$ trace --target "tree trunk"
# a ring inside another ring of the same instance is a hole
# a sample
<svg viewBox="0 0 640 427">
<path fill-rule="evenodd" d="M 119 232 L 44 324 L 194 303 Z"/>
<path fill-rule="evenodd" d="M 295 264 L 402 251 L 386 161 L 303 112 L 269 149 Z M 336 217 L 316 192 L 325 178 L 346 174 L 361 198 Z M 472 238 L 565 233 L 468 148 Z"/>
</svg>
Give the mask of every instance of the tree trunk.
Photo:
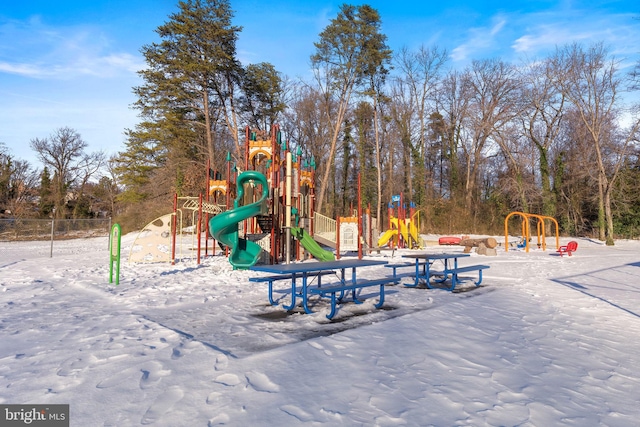
<svg viewBox="0 0 640 427">
<path fill-rule="evenodd" d="M 611 206 L 611 185 L 607 184 L 605 189 L 604 196 L 604 210 L 606 222 L 606 246 L 614 246 L 614 233 L 613 216 Z"/>
<path fill-rule="evenodd" d="M 374 98 L 374 128 L 375 136 L 376 156 L 377 190 L 376 213 L 376 227 L 373 231 L 375 236 L 379 236 L 381 228 L 380 226 L 381 220 L 382 192 L 382 173 L 381 152 L 379 131 L 378 124 L 377 103 Z"/>
<path fill-rule="evenodd" d="M 603 178 L 601 173 L 599 173 L 598 180 L 598 226 L 599 240 L 604 241 L 606 240 L 605 216 L 604 195 L 604 187 Z"/>
</svg>

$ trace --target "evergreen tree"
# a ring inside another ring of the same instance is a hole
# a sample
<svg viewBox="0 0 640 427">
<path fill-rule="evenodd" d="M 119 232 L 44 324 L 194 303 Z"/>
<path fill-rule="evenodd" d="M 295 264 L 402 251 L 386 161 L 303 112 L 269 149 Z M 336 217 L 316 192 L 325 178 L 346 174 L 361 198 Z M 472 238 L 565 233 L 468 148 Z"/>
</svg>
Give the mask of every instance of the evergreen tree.
<svg viewBox="0 0 640 427">
<path fill-rule="evenodd" d="M 193 144 L 201 145 L 194 152 L 205 151 L 212 160 L 216 152 L 214 144 L 214 130 L 219 122 L 226 124 L 230 135 L 235 141 L 235 153 L 240 158 L 240 148 L 238 141 L 235 94 L 241 82 L 243 70 L 236 56 L 236 43 L 241 27 L 231 25 L 233 13 L 227 0 L 188 0 L 178 2 L 179 12 L 171 15 L 169 21 L 156 29 L 163 42 L 144 46 L 142 52 L 149 67 L 139 72 L 146 83 L 133 89 L 139 99 L 134 106 L 140 109 L 143 117 L 164 131 L 162 135 L 171 139 L 159 140 L 160 144 L 183 148 L 188 155 Z"/>
<path fill-rule="evenodd" d="M 170 15 L 168 21 L 155 30 L 163 41 L 144 46 L 141 50 L 149 67 L 139 72 L 144 81 L 143 85 L 133 88 L 138 99 L 134 105 L 140 111 L 143 121 L 127 133 L 126 150 L 117 156 L 115 170 L 125 190 L 117 197 L 126 204 L 155 199 L 168 200 L 171 193 L 192 194 L 204 191 L 203 182 L 191 178 L 199 175 L 209 158 L 213 170 L 224 168 L 225 153 L 232 152 L 238 163 L 243 158 L 239 141 L 240 120 L 238 116 L 242 109 L 238 93 L 243 84 L 244 71 L 236 57 L 236 43 L 241 27 L 232 26 L 233 13 L 227 0 L 187 0 L 178 2 L 178 12 Z"/>
<path fill-rule="evenodd" d="M 279 72 L 275 69 L 273 65 L 268 63 L 262 63 L 258 64 L 249 64 L 245 69 L 243 83 L 242 109 L 246 116 L 245 120 L 253 127 L 267 131 L 277 122 L 277 118 L 285 108 L 285 104 L 283 100 L 283 95 L 282 80 Z"/>
<path fill-rule="evenodd" d="M 53 211 L 55 205 L 53 197 L 52 184 L 50 173 L 47 167 L 45 166 L 40 176 L 39 203 L 39 208 L 40 216 L 47 217 L 51 215 Z"/>
<path fill-rule="evenodd" d="M 10 197 L 11 169 L 11 158 L 7 155 L 0 151 L 0 208 L 5 209 L 8 201 Z M 0 145 L 0 150 L 2 150 L 2 145 Z"/>
</svg>

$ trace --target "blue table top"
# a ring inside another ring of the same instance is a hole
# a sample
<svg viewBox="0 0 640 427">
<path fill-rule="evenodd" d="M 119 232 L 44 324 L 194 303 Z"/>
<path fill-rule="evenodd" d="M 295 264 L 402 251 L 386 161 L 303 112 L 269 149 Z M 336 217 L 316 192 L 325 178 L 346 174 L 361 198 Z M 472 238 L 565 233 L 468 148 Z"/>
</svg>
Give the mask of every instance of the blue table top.
<svg viewBox="0 0 640 427">
<path fill-rule="evenodd" d="M 438 254 L 432 253 L 416 253 L 414 254 L 410 254 L 402 255 L 404 258 L 423 259 L 435 260 L 440 259 L 451 259 L 456 258 L 467 257 L 471 255 L 467 253 L 436 253 Z"/>
<path fill-rule="evenodd" d="M 338 269 L 342 269 L 362 267 L 368 266 L 383 265 L 388 263 L 388 261 L 380 260 L 356 259 L 342 259 L 338 260 L 325 262 L 312 261 L 314 262 L 301 262 L 286 264 L 262 265 L 255 265 L 250 267 L 250 270 L 257 271 L 282 274 L 289 273 L 299 273 Z"/>
</svg>

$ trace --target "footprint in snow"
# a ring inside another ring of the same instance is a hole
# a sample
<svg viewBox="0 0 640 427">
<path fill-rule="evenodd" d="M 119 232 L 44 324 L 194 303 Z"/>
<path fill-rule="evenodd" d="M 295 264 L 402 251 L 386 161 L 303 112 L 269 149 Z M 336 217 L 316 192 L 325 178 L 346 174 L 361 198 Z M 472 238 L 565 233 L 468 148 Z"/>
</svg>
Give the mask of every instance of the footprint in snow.
<svg viewBox="0 0 640 427">
<path fill-rule="evenodd" d="M 211 419 L 208 423 L 208 427 L 211 427 L 219 425 L 224 425 L 230 422 L 230 418 L 227 414 L 223 413 L 222 413 Z"/>
<path fill-rule="evenodd" d="M 217 401 L 222 395 L 222 393 L 218 392 L 212 392 L 207 396 L 206 403 L 209 404 L 215 404 Z"/>
<path fill-rule="evenodd" d="M 141 420 L 141 424 L 146 425 L 154 423 L 159 420 L 161 420 L 163 415 L 171 410 L 173 406 L 183 398 L 185 392 L 178 386 L 172 386 L 162 393 L 147 410 Z"/>
<path fill-rule="evenodd" d="M 265 374 L 258 372 L 249 372 L 245 375 L 248 382 L 256 391 L 274 393 L 279 392 L 279 386 L 271 381 Z"/>
<path fill-rule="evenodd" d="M 89 357 L 85 359 L 76 357 L 73 357 L 62 362 L 59 368 L 55 373 L 59 376 L 70 376 L 74 375 L 90 366 L 91 363 L 95 361 L 93 357 Z"/>
<path fill-rule="evenodd" d="M 324 352 L 327 356 L 331 356 L 333 353 L 329 350 L 325 349 L 324 346 L 319 343 L 315 342 L 310 342 L 309 345 L 310 345 L 316 349 L 320 350 L 324 350 Z"/>
<path fill-rule="evenodd" d="M 309 341 L 309 345 L 317 349 L 321 350 L 325 349 L 324 348 L 321 344 L 314 341 Z"/>
<path fill-rule="evenodd" d="M 142 376 L 140 380 L 140 388 L 145 389 L 149 388 L 159 383 L 162 377 L 170 375 L 171 370 L 164 370 L 163 366 L 160 362 L 154 361 L 150 361 L 141 367 Z"/>
<path fill-rule="evenodd" d="M 240 379 L 234 374 L 223 374 L 215 378 L 214 382 L 219 383 L 226 386 L 235 386 L 239 384 L 240 384 Z"/>
<path fill-rule="evenodd" d="M 217 371 L 223 370 L 227 368 L 228 364 L 228 358 L 227 356 L 223 354 L 219 354 L 216 358 L 214 369 Z"/>
<path fill-rule="evenodd" d="M 117 385 L 136 376 L 139 372 L 139 368 L 129 368 L 121 371 L 117 374 L 107 378 L 99 382 L 96 387 L 101 389 L 104 388 L 109 388 Z"/>
<path fill-rule="evenodd" d="M 303 422 L 307 422 L 312 421 L 312 415 L 301 408 L 294 405 L 284 405 L 279 409 L 284 412 L 294 417 Z"/>
</svg>

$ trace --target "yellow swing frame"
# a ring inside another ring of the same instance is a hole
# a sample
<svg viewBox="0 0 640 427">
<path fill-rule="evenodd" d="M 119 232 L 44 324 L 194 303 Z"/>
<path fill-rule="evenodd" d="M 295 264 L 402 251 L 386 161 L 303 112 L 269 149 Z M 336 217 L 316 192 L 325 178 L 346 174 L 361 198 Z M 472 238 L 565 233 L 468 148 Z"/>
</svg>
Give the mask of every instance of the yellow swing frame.
<svg viewBox="0 0 640 427">
<path fill-rule="evenodd" d="M 515 211 L 507 215 L 505 219 L 505 250 L 507 253 L 509 248 L 508 235 L 508 222 L 511 217 L 517 215 L 522 216 L 522 233 L 525 243 L 525 252 L 529 253 L 530 241 L 530 219 L 533 218 L 537 219 L 537 245 L 544 250 L 546 250 L 545 228 L 545 220 L 551 220 L 555 225 L 556 250 L 559 246 L 559 227 L 557 221 L 552 217 Z"/>
</svg>

